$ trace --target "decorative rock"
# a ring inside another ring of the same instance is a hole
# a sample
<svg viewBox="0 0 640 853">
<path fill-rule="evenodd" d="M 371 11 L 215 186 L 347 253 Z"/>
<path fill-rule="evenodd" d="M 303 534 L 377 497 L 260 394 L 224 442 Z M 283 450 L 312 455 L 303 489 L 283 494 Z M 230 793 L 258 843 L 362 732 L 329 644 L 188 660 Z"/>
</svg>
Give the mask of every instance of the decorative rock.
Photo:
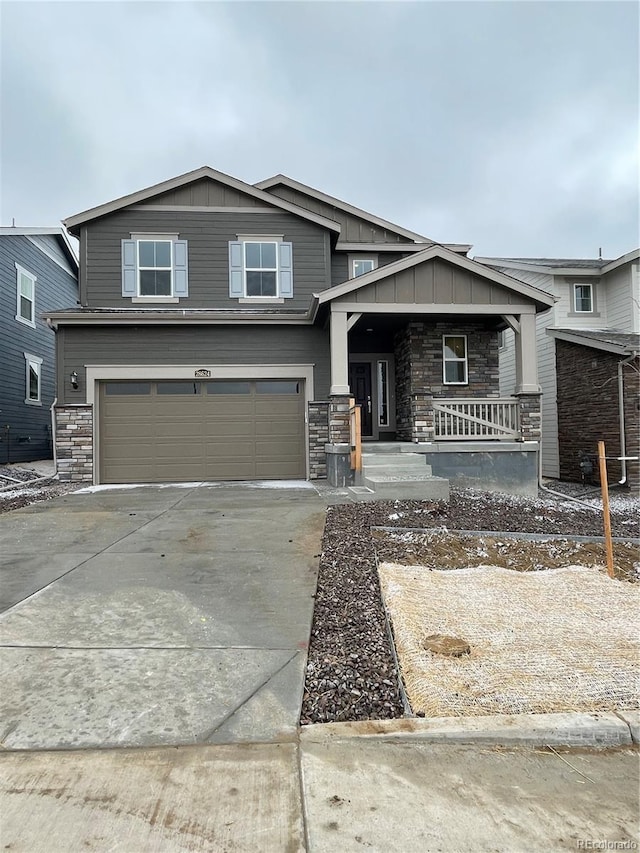
<svg viewBox="0 0 640 853">
<path fill-rule="evenodd" d="M 460 657 L 471 652 L 470 644 L 465 639 L 447 636 L 439 634 L 433 634 L 426 637 L 422 644 L 424 648 L 434 653 L 452 657 Z"/>
</svg>

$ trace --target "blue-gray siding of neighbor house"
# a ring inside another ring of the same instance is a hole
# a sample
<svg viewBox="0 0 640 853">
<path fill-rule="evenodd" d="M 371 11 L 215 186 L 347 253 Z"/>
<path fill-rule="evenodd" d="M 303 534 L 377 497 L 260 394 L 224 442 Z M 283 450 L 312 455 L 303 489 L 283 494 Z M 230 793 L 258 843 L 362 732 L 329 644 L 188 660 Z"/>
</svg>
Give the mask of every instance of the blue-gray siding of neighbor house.
<svg viewBox="0 0 640 853">
<path fill-rule="evenodd" d="M 293 297 L 285 300 L 283 309 L 307 309 L 313 295 L 330 287 L 330 256 L 327 230 L 321 226 L 286 212 L 275 209 L 267 212 L 240 212 L 193 210 L 125 210 L 106 216 L 83 227 L 81 233 L 81 252 L 86 261 L 81 280 L 81 302 L 88 307 L 132 307 L 131 299 L 122 296 L 122 277 L 121 241 L 129 239 L 132 233 L 159 233 L 178 234 L 179 239 L 188 241 L 188 297 L 180 299 L 180 308 L 254 308 L 240 303 L 229 296 L 229 243 L 236 240 L 239 235 L 282 235 L 283 240 L 293 243 Z"/>
<path fill-rule="evenodd" d="M 40 317 L 41 313 L 57 309 L 75 307 L 77 300 L 77 279 L 70 272 L 38 248 L 35 241 L 56 257 L 60 254 L 55 237 L 51 235 L 38 235 L 36 240 L 24 235 L 1 235 L 0 243 L 0 464 L 7 462 L 23 462 L 52 457 L 50 408 L 54 398 L 54 371 L 55 337 L 53 332 Z M 17 276 L 16 263 L 36 277 L 35 292 L 35 328 L 16 320 L 17 306 Z M 39 405 L 25 402 L 27 392 L 25 352 L 42 359 L 41 374 L 41 401 Z"/>
<path fill-rule="evenodd" d="M 230 325 L 184 325 L 138 326 L 95 326 L 88 327 L 62 326 L 58 332 L 59 381 L 58 396 L 60 404 L 83 403 L 86 392 L 85 365 L 174 365 L 191 364 L 206 368 L 218 365 L 314 364 L 314 396 L 316 400 L 327 399 L 330 383 L 329 338 L 327 330 L 307 325 Z M 70 373 L 75 370 L 80 376 L 79 390 L 73 390 L 69 381 Z"/>
</svg>

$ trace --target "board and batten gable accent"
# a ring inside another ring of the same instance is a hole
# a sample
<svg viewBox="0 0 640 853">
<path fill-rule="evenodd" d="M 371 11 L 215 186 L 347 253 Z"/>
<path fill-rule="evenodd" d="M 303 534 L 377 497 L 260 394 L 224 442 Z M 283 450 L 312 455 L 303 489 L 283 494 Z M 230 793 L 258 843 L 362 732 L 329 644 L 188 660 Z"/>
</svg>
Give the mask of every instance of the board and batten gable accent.
<svg viewBox="0 0 640 853">
<path fill-rule="evenodd" d="M 321 400 L 328 397 L 330 380 L 328 331 L 318 327 L 262 325 L 258 326 L 203 326 L 191 325 L 97 326 L 87 327 L 70 325 L 63 327 L 64 341 L 59 350 L 60 362 L 58 396 L 60 405 L 86 402 L 86 365 L 173 365 L 196 364 L 208 369 L 215 365 L 314 364 L 314 398 Z M 74 391 L 68 377 L 74 369 L 79 374 L 79 389 Z"/>
<path fill-rule="evenodd" d="M 482 305 L 508 305 L 521 303 L 518 295 L 504 287 L 440 259 L 435 258 L 396 273 L 386 278 L 365 286 L 337 300 L 352 303 L 366 304 L 391 303 L 397 304 Z"/>
<path fill-rule="evenodd" d="M 345 242 L 372 243 L 413 243 L 411 239 L 374 225 L 366 220 L 332 205 L 289 187 L 279 185 L 269 189 L 269 193 L 326 218 L 337 222 L 341 225 L 340 239 Z"/>
<path fill-rule="evenodd" d="M 252 208 L 264 207 L 264 201 L 214 180 L 207 178 L 203 178 L 167 192 L 161 193 L 144 201 L 145 206 L 161 207 L 166 206 L 213 207 L 243 207 Z"/>
<path fill-rule="evenodd" d="M 55 334 L 40 317 L 41 313 L 59 308 L 75 307 L 78 298 L 77 277 L 61 264 L 50 242 L 40 237 L 33 241 L 28 235 L 0 235 L 0 329 L 2 373 L 0 384 L 0 464 L 7 462 L 23 462 L 50 457 L 52 452 L 50 407 L 55 395 Z M 16 321 L 17 298 L 16 263 L 36 277 L 34 314 L 35 326 Z M 26 404 L 26 371 L 25 352 L 42 359 L 40 375 L 40 405 Z"/>
<path fill-rule="evenodd" d="M 238 308 L 238 301 L 229 297 L 229 243 L 237 240 L 238 234 L 283 235 L 283 241 L 292 243 L 294 277 L 292 297 L 287 300 L 287 308 L 307 310 L 313 295 L 327 288 L 330 272 L 326 267 L 327 257 L 325 242 L 326 232 L 322 227 L 283 211 L 256 214 L 244 213 L 134 210 L 126 209 L 90 223 L 82 228 L 81 244 L 86 261 L 83 302 L 86 307 L 131 307 L 131 299 L 122 296 L 122 262 L 121 241 L 130 239 L 131 234 L 178 233 L 180 240 L 186 241 L 188 250 L 189 296 L 180 300 L 180 308 Z"/>
</svg>

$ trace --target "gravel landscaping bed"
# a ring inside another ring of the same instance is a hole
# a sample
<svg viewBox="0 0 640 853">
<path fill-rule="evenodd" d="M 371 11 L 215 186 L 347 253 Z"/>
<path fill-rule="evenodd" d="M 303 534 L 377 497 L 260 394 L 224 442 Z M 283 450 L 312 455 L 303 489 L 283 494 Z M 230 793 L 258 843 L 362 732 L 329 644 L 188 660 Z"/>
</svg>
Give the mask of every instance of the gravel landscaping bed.
<svg viewBox="0 0 640 853">
<path fill-rule="evenodd" d="M 392 501 L 335 505 L 328 508 L 320 566 L 301 717 L 302 724 L 402 717 L 405 711 L 399 690 L 395 655 L 389 638 L 376 567 L 376 547 L 371 528 L 445 528 L 449 530 L 475 530 L 589 536 L 602 536 L 602 515 L 594 509 L 550 497 L 524 498 L 465 490 L 452 490 L 450 502 Z M 612 535 L 622 537 L 637 537 L 639 500 L 635 497 L 612 495 Z M 597 508 L 598 499 L 592 496 L 589 501 Z M 396 541 L 393 559 L 399 560 Z"/>
<path fill-rule="evenodd" d="M 81 483 L 58 482 L 53 476 L 43 478 L 43 474 L 26 463 L 22 466 L 13 465 L 0 465 L 0 513 L 6 512 L 24 507 L 36 502 L 46 500 L 74 491 L 82 485 Z"/>
</svg>

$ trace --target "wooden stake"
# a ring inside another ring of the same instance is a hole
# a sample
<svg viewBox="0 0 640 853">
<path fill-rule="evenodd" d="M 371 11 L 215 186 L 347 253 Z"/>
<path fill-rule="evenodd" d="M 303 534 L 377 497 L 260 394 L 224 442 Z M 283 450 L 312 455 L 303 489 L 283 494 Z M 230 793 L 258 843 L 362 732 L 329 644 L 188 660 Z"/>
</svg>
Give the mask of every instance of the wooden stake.
<svg viewBox="0 0 640 853">
<path fill-rule="evenodd" d="M 609 503 L 607 471 L 605 445 L 604 441 L 598 441 L 599 471 L 603 504 L 603 514 L 605 541 L 607 560 L 607 570 L 610 577 L 614 578 L 613 546 L 611 532 L 610 510 Z"/>
</svg>

